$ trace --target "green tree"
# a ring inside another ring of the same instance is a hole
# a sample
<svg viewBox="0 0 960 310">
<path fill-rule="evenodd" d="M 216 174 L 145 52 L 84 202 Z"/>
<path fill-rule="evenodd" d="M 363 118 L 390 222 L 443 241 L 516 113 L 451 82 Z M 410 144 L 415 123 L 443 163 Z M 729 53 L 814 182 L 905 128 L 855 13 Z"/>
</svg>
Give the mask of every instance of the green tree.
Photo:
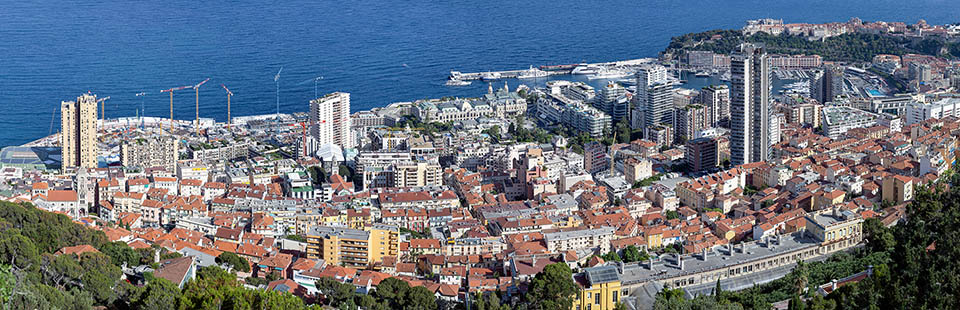
<svg viewBox="0 0 960 310">
<path fill-rule="evenodd" d="M 246 259 L 234 253 L 228 252 L 223 252 L 216 258 L 216 262 L 221 264 L 225 264 L 230 266 L 235 269 L 241 272 L 250 272 L 250 265 Z"/>
<path fill-rule="evenodd" d="M 530 282 L 528 291 L 525 297 L 528 303 L 532 309 L 572 309 L 573 297 L 578 292 L 578 285 L 573 281 L 571 269 L 565 263 L 555 263 L 546 266 L 543 271 L 537 274 Z"/>
<path fill-rule="evenodd" d="M 349 300 L 352 301 L 356 294 L 356 288 L 351 284 L 342 283 L 330 277 L 324 277 L 315 282 L 315 286 L 325 298 L 325 304 L 330 305 L 337 305 L 345 302 Z"/>
<path fill-rule="evenodd" d="M 618 262 L 621 261 L 621 257 L 619 255 L 616 251 L 611 250 L 611 251 L 601 256 L 604 260 L 605 261 L 614 261 Z"/>
<path fill-rule="evenodd" d="M 432 310 L 437 309 L 437 301 L 433 293 L 425 287 L 421 286 L 417 286 L 409 289 L 404 297 L 403 309 L 420 310 Z"/>
<path fill-rule="evenodd" d="M 84 274 L 80 277 L 83 284 L 83 290 L 90 293 L 98 305 L 106 305 L 110 304 L 118 297 L 114 289 L 120 279 L 122 273 L 119 267 L 112 264 L 111 258 L 101 253 L 84 253 L 79 256 L 80 264 Z"/>
<path fill-rule="evenodd" d="M 623 256 L 622 254 L 623 261 L 627 263 L 634 262 L 646 261 L 648 259 L 648 255 L 646 251 L 641 251 L 634 245 L 628 245 L 623 251 Z"/>
<path fill-rule="evenodd" d="M 131 305 L 136 309 L 153 310 L 159 310 L 170 309 L 172 305 L 175 305 L 180 296 L 180 290 L 174 283 L 162 278 L 155 278 L 145 286 L 142 294 L 135 300 L 130 301 Z"/>
<path fill-rule="evenodd" d="M 0 264 L 0 305 L 8 305 L 11 303 L 11 299 L 15 285 L 15 278 L 12 272 L 12 266 L 4 264 Z"/>
</svg>

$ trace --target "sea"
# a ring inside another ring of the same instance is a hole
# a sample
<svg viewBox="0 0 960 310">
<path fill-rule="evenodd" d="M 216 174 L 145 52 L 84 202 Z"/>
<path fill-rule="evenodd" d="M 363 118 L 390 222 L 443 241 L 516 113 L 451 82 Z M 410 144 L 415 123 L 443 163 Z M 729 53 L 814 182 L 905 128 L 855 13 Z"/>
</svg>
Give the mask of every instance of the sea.
<svg viewBox="0 0 960 310">
<path fill-rule="evenodd" d="M 308 101 L 316 95 L 337 91 L 351 92 L 351 111 L 365 110 L 395 102 L 447 96 L 477 96 L 486 91 L 487 83 L 477 82 L 465 87 L 448 87 L 443 84 L 451 69 L 464 72 L 522 69 L 530 66 L 613 61 L 657 56 L 673 36 L 713 29 L 740 29 L 748 19 L 781 18 L 786 22 L 819 23 L 851 19 L 915 22 L 921 19 L 933 24 L 960 22 L 960 1 L 818 0 L 690 0 L 610 0 L 442 1 L 366 0 L 344 1 L 313 0 L 151 1 L 92 0 L 82 1 L 24 1 L 0 0 L 0 146 L 22 144 L 59 131 L 59 103 L 87 92 L 110 97 L 104 108 L 106 118 L 136 115 L 141 108 L 145 116 L 169 117 L 169 95 L 159 90 L 195 84 L 210 78 L 199 90 L 200 116 L 226 121 L 226 94 L 222 85 L 233 91 L 232 110 L 234 116 L 274 113 L 278 110 L 283 113 L 308 111 Z M 194 118 L 195 91 L 183 90 L 174 93 L 175 118 Z M 507 79 L 493 85 L 516 87 L 521 81 Z M 711 83 L 691 80 L 689 88 Z"/>
</svg>

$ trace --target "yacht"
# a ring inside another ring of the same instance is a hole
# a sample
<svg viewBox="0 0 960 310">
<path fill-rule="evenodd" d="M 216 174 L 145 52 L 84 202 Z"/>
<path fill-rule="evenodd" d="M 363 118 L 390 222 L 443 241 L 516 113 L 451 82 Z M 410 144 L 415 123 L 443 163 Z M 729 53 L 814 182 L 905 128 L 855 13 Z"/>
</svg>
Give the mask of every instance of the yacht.
<svg viewBox="0 0 960 310">
<path fill-rule="evenodd" d="M 711 75 L 706 71 L 699 71 L 694 75 L 697 77 L 708 77 Z"/>
<path fill-rule="evenodd" d="M 602 67 L 598 65 L 578 64 L 571 72 L 571 74 L 578 75 L 582 75 L 595 74 L 602 69 Z"/>
<path fill-rule="evenodd" d="M 481 79 L 487 81 L 500 79 L 502 75 L 498 72 L 486 72 L 481 74 Z"/>
<path fill-rule="evenodd" d="M 588 76 L 588 79 L 592 80 L 595 79 L 617 79 L 624 78 L 630 76 L 630 73 L 622 71 L 622 70 L 614 68 L 615 69 L 601 68 L 596 74 Z"/>
<path fill-rule="evenodd" d="M 731 73 L 728 71 L 720 75 L 720 80 L 722 81 L 729 82 L 731 78 Z"/>
<path fill-rule="evenodd" d="M 521 71 L 518 75 L 519 80 L 520 79 L 539 78 L 548 76 L 549 74 L 548 72 L 530 66 L 530 69 Z"/>
<path fill-rule="evenodd" d="M 471 85 L 472 81 L 465 81 L 457 79 L 448 79 L 446 83 L 444 84 L 447 86 L 464 86 Z"/>
</svg>

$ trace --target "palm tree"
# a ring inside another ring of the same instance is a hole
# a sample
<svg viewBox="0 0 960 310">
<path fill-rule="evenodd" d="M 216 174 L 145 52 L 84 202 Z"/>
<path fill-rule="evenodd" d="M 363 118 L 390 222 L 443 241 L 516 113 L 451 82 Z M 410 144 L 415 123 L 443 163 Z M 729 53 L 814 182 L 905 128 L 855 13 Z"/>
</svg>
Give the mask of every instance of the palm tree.
<svg viewBox="0 0 960 310">
<path fill-rule="evenodd" d="M 794 285 L 798 296 L 802 296 L 809 285 L 808 280 L 808 273 L 809 275 L 808 266 L 800 259 L 792 272 L 794 276 Z"/>
</svg>

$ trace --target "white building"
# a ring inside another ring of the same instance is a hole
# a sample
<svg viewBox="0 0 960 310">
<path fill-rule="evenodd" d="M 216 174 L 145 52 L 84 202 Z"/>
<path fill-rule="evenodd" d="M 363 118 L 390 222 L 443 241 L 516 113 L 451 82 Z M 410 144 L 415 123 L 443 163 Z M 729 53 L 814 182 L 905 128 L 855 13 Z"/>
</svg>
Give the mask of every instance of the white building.
<svg viewBox="0 0 960 310">
<path fill-rule="evenodd" d="M 929 103 L 914 101 L 907 104 L 906 111 L 906 117 L 907 125 L 911 125 L 923 122 L 928 119 L 934 118 L 938 119 L 949 116 L 960 116 L 960 98 L 945 98 L 938 101 Z"/>
<path fill-rule="evenodd" d="M 829 106 L 822 109 L 823 113 L 822 122 L 822 127 L 824 134 L 832 139 L 837 139 L 850 129 L 870 127 L 876 125 L 878 120 L 882 118 L 881 115 L 849 107 L 841 106 Z"/>
<path fill-rule="evenodd" d="M 311 135 L 317 140 L 318 145 L 322 145 L 330 143 L 335 144 L 343 148 L 353 148 L 355 144 L 350 134 L 350 126 L 351 122 L 350 113 L 350 94 L 342 92 L 335 92 L 310 101 L 310 120 L 311 124 L 310 131 Z"/>
</svg>

